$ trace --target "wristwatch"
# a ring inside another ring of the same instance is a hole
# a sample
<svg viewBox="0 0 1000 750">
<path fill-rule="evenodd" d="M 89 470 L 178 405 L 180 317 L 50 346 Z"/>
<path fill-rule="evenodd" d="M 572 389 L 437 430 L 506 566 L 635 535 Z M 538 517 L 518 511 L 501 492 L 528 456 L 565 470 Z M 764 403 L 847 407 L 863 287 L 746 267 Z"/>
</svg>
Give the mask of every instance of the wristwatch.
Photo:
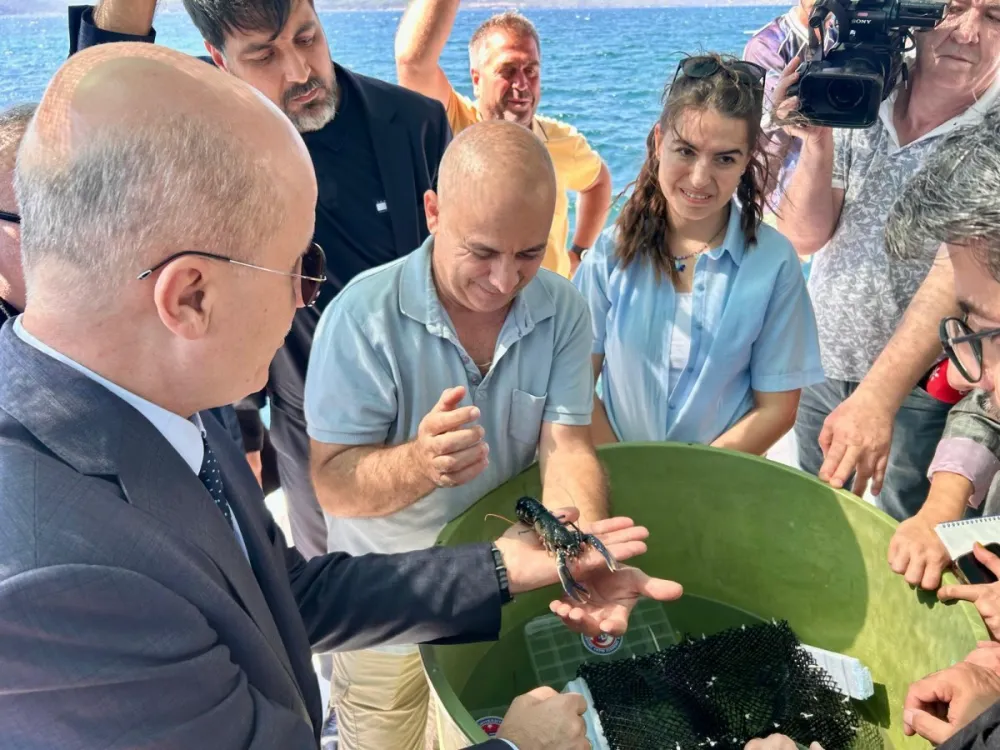
<svg viewBox="0 0 1000 750">
<path fill-rule="evenodd" d="M 501 601 L 501 606 L 513 601 L 509 586 L 509 580 L 506 567 L 501 552 L 494 543 L 491 543 L 491 551 L 493 556 L 498 584 L 500 589 Z"/>
<path fill-rule="evenodd" d="M 571 253 L 578 255 L 581 261 L 585 256 L 588 251 L 589 253 L 589 248 L 582 247 L 574 243 L 571 247 L 570 250 Z"/>
</svg>

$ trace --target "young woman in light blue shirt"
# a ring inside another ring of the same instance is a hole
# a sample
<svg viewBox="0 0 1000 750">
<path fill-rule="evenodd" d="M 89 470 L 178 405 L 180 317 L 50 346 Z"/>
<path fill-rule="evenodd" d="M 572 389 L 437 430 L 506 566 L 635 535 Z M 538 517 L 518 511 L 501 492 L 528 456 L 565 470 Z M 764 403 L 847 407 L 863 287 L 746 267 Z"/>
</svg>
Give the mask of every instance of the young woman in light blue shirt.
<svg viewBox="0 0 1000 750">
<path fill-rule="evenodd" d="M 602 398 L 596 397 L 592 428 L 597 444 L 619 441 L 672 441 L 701 443 L 762 455 L 793 426 L 801 388 L 823 381 L 815 319 L 798 258 L 788 239 L 762 222 L 767 172 L 760 127 L 764 69 L 748 62 L 707 55 L 683 60 L 665 94 L 662 114 L 647 139 L 647 158 L 618 219 L 584 257 L 573 281 L 589 302 L 594 332 L 593 368 L 602 378 Z"/>
</svg>

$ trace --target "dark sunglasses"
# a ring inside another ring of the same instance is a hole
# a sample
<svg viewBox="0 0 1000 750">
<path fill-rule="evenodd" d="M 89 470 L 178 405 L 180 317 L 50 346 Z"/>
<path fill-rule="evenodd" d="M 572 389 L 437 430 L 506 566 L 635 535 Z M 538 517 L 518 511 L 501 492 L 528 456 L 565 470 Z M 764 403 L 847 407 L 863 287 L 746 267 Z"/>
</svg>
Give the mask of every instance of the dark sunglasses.
<svg viewBox="0 0 1000 750">
<path fill-rule="evenodd" d="M 21 224 L 21 218 L 18 214 L 4 211 L 0 210 L 0 221 L 4 221 L 16 224 Z"/>
<path fill-rule="evenodd" d="M 722 71 L 747 79 L 753 84 L 763 89 L 763 85 L 767 70 L 761 66 L 751 62 L 742 60 L 722 61 L 712 56 L 691 56 L 680 61 L 674 76 L 674 81 L 682 74 L 686 77 L 694 79 L 701 79 L 708 78 Z"/>
<path fill-rule="evenodd" d="M 300 279 L 302 301 L 306 307 L 312 306 L 318 296 L 322 283 L 328 279 L 325 274 L 326 266 L 325 252 L 318 243 L 313 242 L 299 260 L 301 273 L 280 271 L 240 261 L 221 255 L 200 251 L 183 251 L 170 256 L 137 276 L 138 280 L 143 280 L 176 259 L 189 255 L 204 257 L 262 271 Z"/>
</svg>

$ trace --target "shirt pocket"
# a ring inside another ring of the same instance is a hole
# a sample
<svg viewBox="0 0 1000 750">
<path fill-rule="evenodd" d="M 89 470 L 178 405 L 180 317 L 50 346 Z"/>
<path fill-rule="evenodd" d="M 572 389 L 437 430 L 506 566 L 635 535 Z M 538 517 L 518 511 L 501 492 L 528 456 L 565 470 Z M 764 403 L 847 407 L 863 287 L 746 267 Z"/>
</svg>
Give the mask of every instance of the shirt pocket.
<svg viewBox="0 0 1000 750">
<path fill-rule="evenodd" d="M 547 395 L 537 396 L 515 388 L 512 392 L 508 426 L 508 431 L 512 438 L 524 443 L 537 444 L 539 439 L 543 412 Z"/>
</svg>

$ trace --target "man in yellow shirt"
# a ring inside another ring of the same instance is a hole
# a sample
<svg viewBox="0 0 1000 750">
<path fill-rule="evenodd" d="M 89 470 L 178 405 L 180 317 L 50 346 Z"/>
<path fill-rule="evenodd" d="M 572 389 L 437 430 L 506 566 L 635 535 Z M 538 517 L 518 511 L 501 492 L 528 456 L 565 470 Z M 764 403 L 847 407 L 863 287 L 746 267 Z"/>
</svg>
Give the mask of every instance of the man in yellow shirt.
<svg viewBox="0 0 1000 750">
<path fill-rule="evenodd" d="M 438 62 L 451 33 L 460 0 L 414 0 L 404 15 L 396 34 L 395 55 L 399 84 L 442 102 L 454 134 L 483 119 L 505 119 L 528 127 L 546 144 L 557 174 L 557 201 L 543 266 L 569 278 L 575 270 L 582 253 L 593 244 L 604 227 L 611 203 L 611 177 L 607 166 L 579 132 L 569 124 L 535 114 L 541 96 L 540 73 L 540 42 L 536 29 L 528 19 L 514 11 L 492 16 L 477 29 L 469 43 L 470 66 L 475 102 L 455 91 Z M 579 193 L 573 246 L 567 250 L 569 201 L 567 190 Z"/>
</svg>

